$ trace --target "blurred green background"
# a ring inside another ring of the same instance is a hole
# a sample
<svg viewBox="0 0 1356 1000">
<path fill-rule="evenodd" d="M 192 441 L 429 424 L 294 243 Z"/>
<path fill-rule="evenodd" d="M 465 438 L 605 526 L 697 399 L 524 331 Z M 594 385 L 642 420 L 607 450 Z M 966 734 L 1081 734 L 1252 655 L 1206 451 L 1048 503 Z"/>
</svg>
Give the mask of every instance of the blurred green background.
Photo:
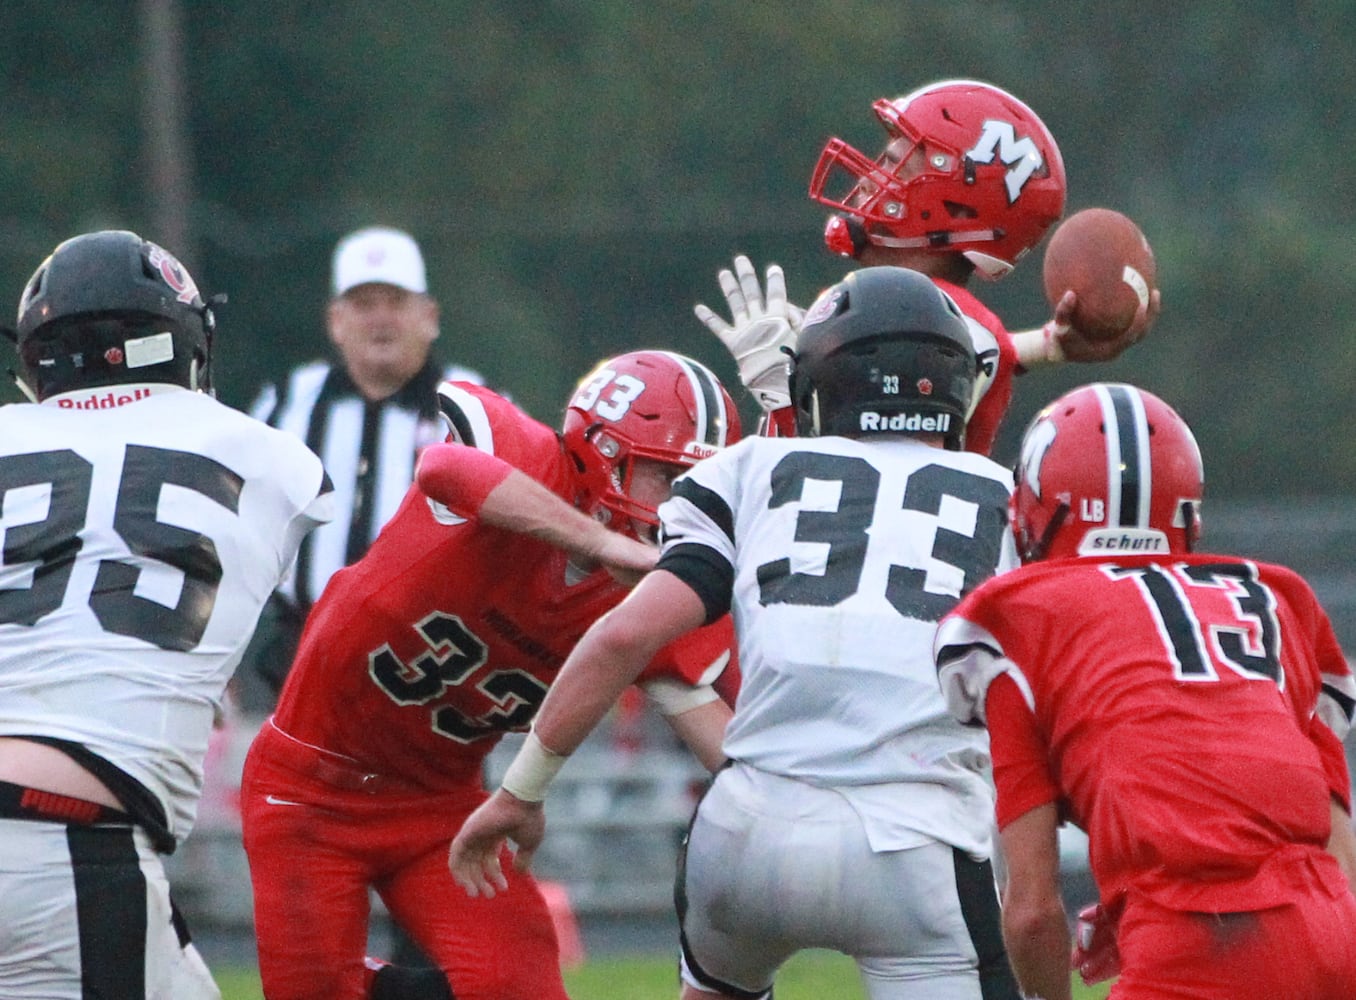
<svg viewBox="0 0 1356 1000">
<path fill-rule="evenodd" d="M 322 318 L 332 243 L 349 228 L 379 222 L 406 227 L 421 241 L 444 316 L 439 354 L 482 370 L 540 418 L 554 425 L 574 380 L 599 356 L 638 346 L 669 346 L 701 357 L 733 381 L 733 363 L 690 312 L 696 300 L 724 308 L 714 274 L 736 251 L 785 265 L 792 298 L 803 305 L 847 269 L 819 241 L 825 212 L 804 194 L 821 143 L 835 134 L 873 154 L 883 140 L 869 103 L 941 77 L 981 77 L 1013 91 L 1036 109 L 1060 142 L 1069 178 L 1069 210 L 1105 204 L 1136 217 L 1156 248 L 1165 311 L 1151 338 L 1111 365 L 1041 370 L 1024 377 L 995 457 L 1010 463 L 1025 420 L 1057 392 L 1091 378 L 1134 380 L 1173 402 L 1195 427 L 1205 453 L 1210 497 L 1312 496 L 1356 493 L 1356 449 L 1346 446 L 1356 398 L 1348 388 L 1356 298 L 1352 148 L 1356 148 L 1356 6 L 1340 1 L 1292 5 L 1066 4 L 836 0 L 638 4 L 616 0 L 522 3 L 429 0 L 392 4 L 179 0 L 12 0 L 0 5 L 0 66 L 5 82 L 0 188 L 0 301 L 11 319 L 23 281 L 57 241 L 90 228 L 129 227 L 179 253 L 206 292 L 228 292 L 218 351 L 220 396 L 245 407 L 259 383 L 324 350 Z M 1038 249 L 1007 280 L 975 289 L 1016 330 L 1045 320 Z"/>
</svg>

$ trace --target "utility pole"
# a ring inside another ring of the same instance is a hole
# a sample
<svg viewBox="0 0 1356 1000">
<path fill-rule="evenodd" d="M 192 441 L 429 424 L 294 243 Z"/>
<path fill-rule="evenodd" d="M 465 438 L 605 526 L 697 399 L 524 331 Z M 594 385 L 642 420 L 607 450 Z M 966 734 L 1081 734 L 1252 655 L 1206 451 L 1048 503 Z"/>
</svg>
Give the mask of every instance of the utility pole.
<svg viewBox="0 0 1356 1000">
<path fill-rule="evenodd" d="M 150 226 L 146 237 L 163 245 L 194 272 L 198 263 L 192 223 L 193 187 L 193 157 L 187 130 L 187 101 L 184 67 L 184 20 L 180 0 L 138 0 L 145 163 Z"/>
</svg>

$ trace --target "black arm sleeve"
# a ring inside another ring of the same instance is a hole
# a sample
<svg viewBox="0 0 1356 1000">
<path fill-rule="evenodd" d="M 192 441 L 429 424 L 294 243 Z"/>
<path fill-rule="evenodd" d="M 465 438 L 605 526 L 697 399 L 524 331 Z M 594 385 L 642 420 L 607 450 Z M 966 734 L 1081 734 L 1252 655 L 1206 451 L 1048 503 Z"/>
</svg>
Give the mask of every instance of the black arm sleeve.
<svg viewBox="0 0 1356 1000">
<path fill-rule="evenodd" d="M 712 623 L 730 610 L 734 573 L 731 563 L 709 546 L 693 543 L 674 545 L 664 553 L 656 567 L 672 573 L 690 587 L 701 599 L 706 611 L 706 624 Z"/>
</svg>

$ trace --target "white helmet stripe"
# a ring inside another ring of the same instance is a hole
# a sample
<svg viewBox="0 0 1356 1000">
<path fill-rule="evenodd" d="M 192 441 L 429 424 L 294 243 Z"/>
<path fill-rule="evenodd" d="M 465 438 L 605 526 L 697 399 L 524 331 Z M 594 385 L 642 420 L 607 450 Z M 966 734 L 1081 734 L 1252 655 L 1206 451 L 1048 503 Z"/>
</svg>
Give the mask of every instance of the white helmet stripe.
<svg viewBox="0 0 1356 1000">
<path fill-rule="evenodd" d="M 1122 384 L 1103 384 L 1095 387 L 1102 412 L 1107 454 L 1107 526 L 1148 528 L 1152 490 L 1152 474 L 1147 416 L 1140 394 L 1134 387 Z"/>
</svg>

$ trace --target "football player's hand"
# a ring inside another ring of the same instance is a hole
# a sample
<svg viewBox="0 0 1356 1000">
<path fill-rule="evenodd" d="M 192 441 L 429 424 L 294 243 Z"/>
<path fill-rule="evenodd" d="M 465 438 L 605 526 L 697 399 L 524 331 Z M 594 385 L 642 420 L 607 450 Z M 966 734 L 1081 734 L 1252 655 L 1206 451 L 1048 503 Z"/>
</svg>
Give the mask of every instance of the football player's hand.
<svg viewBox="0 0 1356 1000">
<path fill-rule="evenodd" d="M 611 530 L 606 530 L 600 536 L 596 549 L 590 553 L 590 557 L 616 580 L 626 586 L 633 586 L 658 562 L 659 547 L 641 542 Z"/>
<path fill-rule="evenodd" d="M 1071 957 L 1071 967 L 1077 970 L 1085 984 L 1092 985 L 1117 976 L 1120 971 L 1120 958 L 1116 941 L 1116 921 L 1109 918 L 1100 904 L 1090 904 L 1079 911 L 1075 933 L 1075 942 Z"/>
<path fill-rule="evenodd" d="M 493 898 L 496 894 L 507 890 L 507 881 L 502 868 L 505 841 L 511 839 L 518 847 L 513 863 L 516 870 L 527 871 L 535 851 L 544 837 L 545 821 L 542 803 L 523 802 L 501 788 L 469 816 L 453 840 L 449 850 L 449 868 L 454 878 L 471 897 Z"/>
<path fill-rule="evenodd" d="M 790 405 L 785 347 L 794 350 L 804 311 L 787 301 L 784 275 L 780 265 L 770 264 L 766 271 L 766 293 L 760 283 L 757 274 L 747 255 L 736 255 L 733 270 L 719 270 L 718 277 L 732 319 L 728 323 L 704 304 L 694 306 L 696 317 L 722 341 L 734 357 L 742 383 L 754 396 L 767 413 Z"/>
<path fill-rule="evenodd" d="M 1111 339 L 1092 339 L 1085 336 L 1071 323 L 1077 303 L 1077 293 L 1068 290 L 1056 306 L 1054 315 L 1047 327 L 1053 334 L 1064 360 L 1084 363 L 1110 361 L 1147 335 L 1161 311 L 1161 292 L 1153 288 L 1147 302 L 1141 304 L 1130 326 L 1120 335 Z"/>
</svg>

